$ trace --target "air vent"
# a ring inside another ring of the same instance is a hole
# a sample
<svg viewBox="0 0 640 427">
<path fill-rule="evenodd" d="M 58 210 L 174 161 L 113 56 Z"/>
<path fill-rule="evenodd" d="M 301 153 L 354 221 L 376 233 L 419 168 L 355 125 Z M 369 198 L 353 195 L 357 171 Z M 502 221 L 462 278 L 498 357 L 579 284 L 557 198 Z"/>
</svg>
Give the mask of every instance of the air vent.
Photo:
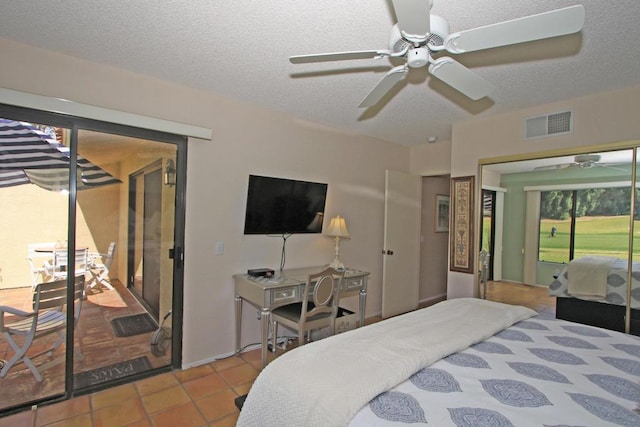
<svg viewBox="0 0 640 427">
<path fill-rule="evenodd" d="M 565 111 L 541 116 L 533 117 L 525 119 L 525 131 L 524 133 L 525 139 L 534 139 L 552 136 L 556 136 L 571 133 L 573 129 L 572 111 Z"/>
</svg>

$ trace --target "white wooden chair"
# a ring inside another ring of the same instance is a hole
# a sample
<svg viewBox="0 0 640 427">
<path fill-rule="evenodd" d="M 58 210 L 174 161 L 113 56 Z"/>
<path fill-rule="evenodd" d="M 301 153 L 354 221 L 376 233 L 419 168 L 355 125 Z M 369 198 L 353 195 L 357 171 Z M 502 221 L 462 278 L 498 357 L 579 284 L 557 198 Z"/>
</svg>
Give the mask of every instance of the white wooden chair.
<svg viewBox="0 0 640 427">
<path fill-rule="evenodd" d="M 340 285 L 345 272 L 336 270 L 332 268 L 328 268 L 320 273 L 309 275 L 306 282 L 302 302 L 285 305 L 272 310 L 271 317 L 273 324 L 273 330 L 274 344 L 272 348 L 275 353 L 279 323 L 298 332 L 298 346 L 305 345 L 305 337 L 310 338 L 311 330 L 326 327 L 330 328 L 330 335 L 335 334 L 335 321 L 338 311 Z"/>
<path fill-rule="evenodd" d="M 89 271 L 92 277 L 90 286 L 92 287 L 98 284 L 102 284 L 110 290 L 115 289 L 110 282 L 109 273 L 115 252 L 116 244 L 115 242 L 111 242 L 109 246 L 106 254 L 94 253 L 90 254 Z"/>
<path fill-rule="evenodd" d="M 0 370 L 0 378 L 4 378 L 9 370 L 17 363 L 22 362 L 29 368 L 38 382 L 42 381 L 42 376 L 39 370 L 46 369 L 65 360 L 62 354 L 58 360 L 51 360 L 37 368 L 31 360 L 45 354 L 50 358 L 56 349 L 65 341 L 67 321 L 66 305 L 67 297 L 67 279 L 62 279 L 50 282 L 40 283 L 36 285 L 33 295 L 33 311 L 27 312 L 9 306 L 0 306 L 0 330 L 11 347 L 15 352 L 14 356 L 5 363 Z M 84 293 L 84 274 L 75 277 L 73 293 L 74 298 L 74 324 L 78 324 Z M 34 341 L 51 334 L 56 334 L 58 339 L 49 347 L 37 354 L 26 355 Z"/>
</svg>

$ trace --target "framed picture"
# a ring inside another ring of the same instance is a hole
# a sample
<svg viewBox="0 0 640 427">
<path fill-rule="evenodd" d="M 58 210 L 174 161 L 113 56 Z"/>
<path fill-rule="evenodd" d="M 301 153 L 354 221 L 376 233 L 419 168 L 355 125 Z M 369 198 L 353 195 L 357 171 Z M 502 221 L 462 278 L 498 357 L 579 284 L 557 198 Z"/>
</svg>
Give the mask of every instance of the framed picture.
<svg viewBox="0 0 640 427">
<path fill-rule="evenodd" d="M 449 203 L 450 199 L 449 196 L 443 195 L 436 195 L 435 214 L 435 232 L 449 232 Z"/>
<path fill-rule="evenodd" d="M 452 178 L 451 183 L 451 193 L 450 191 L 452 213 L 451 220 L 450 243 L 450 270 L 466 273 L 473 273 L 473 238 L 474 210 L 475 178 L 474 176 Z"/>
</svg>

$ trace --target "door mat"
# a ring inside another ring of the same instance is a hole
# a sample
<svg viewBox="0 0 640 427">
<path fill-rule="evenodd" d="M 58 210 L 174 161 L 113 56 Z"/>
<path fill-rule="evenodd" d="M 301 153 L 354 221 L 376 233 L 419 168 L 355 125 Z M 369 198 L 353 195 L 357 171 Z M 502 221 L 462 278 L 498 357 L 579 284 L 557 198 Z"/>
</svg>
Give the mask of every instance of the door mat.
<svg viewBox="0 0 640 427">
<path fill-rule="evenodd" d="M 77 389 L 89 387 L 117 379 L 126 377 L 153 369 L 146 355 L 138 358 L 126 361 L 80 373 L 74 375 L 74 388 Z"/>
<path fill-rule="evenodd" d="M 158 327 L 158 325 L 152 317 L 147 313 L 116 318 L 110 321 L 116 337 L 127 337 L 150 332 L 155 331 Z"/>
</svg>

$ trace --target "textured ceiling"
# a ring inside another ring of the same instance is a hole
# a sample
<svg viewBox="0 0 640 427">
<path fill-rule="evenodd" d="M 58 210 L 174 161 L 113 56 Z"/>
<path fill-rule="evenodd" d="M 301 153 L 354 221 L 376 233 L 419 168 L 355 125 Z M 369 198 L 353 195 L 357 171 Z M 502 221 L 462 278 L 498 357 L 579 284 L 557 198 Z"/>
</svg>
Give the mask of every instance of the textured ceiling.
<svg viewBox="0 0 640 427">
<path fill-rule="evenodd" d="M 294 65 L 287 60 L 292 55 L 355 50 L 387 49 L 390 28 L 396 20 L 390 0 L 281 0 L 277 1 L 145 0 L 30 0 L 3 2 L 0 6 L 0 37 L 118 67 L 246 101 L 325 125 L 406 145 L 424 144 L 431 135 L 443 140 L 450 140 L 452 123 L 526 107 L 640 84 L 640 0 L 533 1 L 525 0 L 434 0 L 432 12 L 445 18 L 454 32 L 581 3 L 586 8 L 586 23 L 581 33 L 546 40 L 458 55 L 456 59 L 496 86 L 490 98 L 472 101 L 426 73 L 426 68 L 411 70 L 407 78 L 376 106 L 360 110 L 357 105 L 393 65 L 387 58 Z"/>
</svg>

